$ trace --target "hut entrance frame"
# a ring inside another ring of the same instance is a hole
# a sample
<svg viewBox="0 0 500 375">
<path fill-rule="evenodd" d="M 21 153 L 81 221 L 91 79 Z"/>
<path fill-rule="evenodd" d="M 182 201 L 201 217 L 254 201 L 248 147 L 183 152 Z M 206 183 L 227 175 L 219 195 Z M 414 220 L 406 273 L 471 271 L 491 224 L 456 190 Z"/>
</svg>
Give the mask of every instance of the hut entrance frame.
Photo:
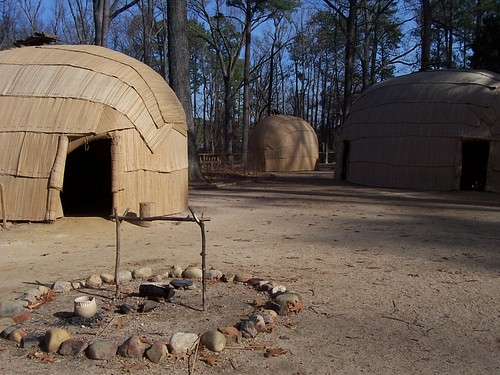
<svg viewBox="0 0 500 375">
<path fill-rule="evenodd" d="M 108 216 L 112 211 L 112 199 L 111 178 L 112 174 L 111 149 L 111 138 L 103 138 L 86 143 L 69 153 L 66 158 L 63 187 L 61 193 L 61 201 L 63 208 L 64 216 L 79 216 L 83 215 L 100 216 Z"/>
<path fill-rule="evenodd" d="M 473 190 L 484 191 L 487 180 L 487 172 L 490 146 L 490 142 L 485 140 L 474 140 L 469 139 L 461 141 L 462 164 L 460 182 L 460 190 Z"/>
</svg>

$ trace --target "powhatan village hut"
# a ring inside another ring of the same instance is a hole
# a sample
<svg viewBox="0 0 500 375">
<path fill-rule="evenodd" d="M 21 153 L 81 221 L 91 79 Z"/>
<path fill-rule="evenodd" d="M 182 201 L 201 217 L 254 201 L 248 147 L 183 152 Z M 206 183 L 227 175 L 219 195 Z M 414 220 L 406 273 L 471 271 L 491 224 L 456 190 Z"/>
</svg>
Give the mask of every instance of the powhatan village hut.
<svg viewBox="0 0 500 375">
<path fill-rule="evenodd" d="M 161 76 L 144 64 L 123 54 L 102 47 L 86 45 L 57 45 L 13 49 L 0 52 L 0 182 L 4 187 L 7 219 L 14 221 L 53 221 L 68 214 L 112 214 L 115 207 L 121 216 L 127 208 L 139 214 L 140 203 L 148 201 L 150 214 L 159 215 L 182 212 L 187 208 L 188 168 L 187 145 L 187 131 L 184 111 L 176 96 Z"/>
<path fill-rule="evenodd" d="M 275 115 L 266 117 L 259 122 L 255 127 L 249 138 L 247 162 L 249 169 L 259 171 L 273 171 L 277 172 L 294 171 L 305 171 L 317 169 L 319 164 L 319 152 L 317 135 L 314 130 L 307 122 L 300 118 L 292 116 L 282 115 Z"/>
<path fill-rule="evenodd" d="M 335 178 L 362 185 L 444 191 L 449 190 L 470 189 L 500 192 L 500 75 L 486 71 L 465 71 L 443 70 L 419 72 L 387 80 L 371 87 L 356 100 L 340 131 Z"/>
</svg>

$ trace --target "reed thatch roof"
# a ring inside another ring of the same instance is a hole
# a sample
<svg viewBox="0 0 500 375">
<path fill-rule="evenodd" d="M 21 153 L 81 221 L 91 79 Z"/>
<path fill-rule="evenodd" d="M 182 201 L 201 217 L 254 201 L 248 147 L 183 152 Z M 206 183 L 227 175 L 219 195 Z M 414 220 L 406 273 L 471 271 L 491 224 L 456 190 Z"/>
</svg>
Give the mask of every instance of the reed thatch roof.
<svg viewBox="0 0 500 375">
<path fill-rule="evenodd" d="M 113 175 L 113 205 L 121 209 L 130 203 L 134 210 L 138 203 L 135 199 L 162 201 L 151 192 L 161 190 L 156 185 L 160 179 L 166 184 L 166 174 L 177 173 L 182 181 L 178 190 L 173 188 L 170 203 L 158 202 L 161 213 L 177 212 L 186 206 L 187 174 L 187 130 L 184 111 L 175 94 L 160 75 L 144 64 L 130 57 L 103 47 L 84 45 L 56 45 L 50 46 L 25 47 L 0 52 L 0 173 L 0 181 L 7 185 L 9 219 L 15 220 L 51 220 L 62 215 L 62 207 L 54 202 L 54 196 L 42 197 L 50 189 L 62 190 L 66 156 L 81 146 L 92 149 L 92 141 L 105 138 L 112 139 Z M 29 208 L 23 200 L 29 201 L 33 208 Z M 179 195 L 182 203 L 174 204 Z M 145 184 L 139 183 L 141 173 Z"/>
<path fill-rule="evenodd" d="M 395 78 L 377 84 L 364 92 L 355 102 L 341 130 L 336 178 L 345 177 L 348 181 L 365 185 L 436 190 L 451 190 L 460 188 L 460 181 L 463 174 L 463 142 L 484 141 L 489 153 L 486 190 L 500 190 L 499 177 L 500 165 L 498 141 L 500 137 L 500 75 L 485 71 L 465 71 L 447 70 L 421 72 Z"/>
<path fill-rule="evenodd" d="M 319 152 L 317 135 L 312 127 L 305 121 L 297 117 L 284 115 L 273 115 L 262 119 L 255 127 L 249 138 L 248 153 L 248 168 L 253 170 L 264 171 L 295 171 L 314 170 L 318 167 L 319 159 Z"/>
</svg>

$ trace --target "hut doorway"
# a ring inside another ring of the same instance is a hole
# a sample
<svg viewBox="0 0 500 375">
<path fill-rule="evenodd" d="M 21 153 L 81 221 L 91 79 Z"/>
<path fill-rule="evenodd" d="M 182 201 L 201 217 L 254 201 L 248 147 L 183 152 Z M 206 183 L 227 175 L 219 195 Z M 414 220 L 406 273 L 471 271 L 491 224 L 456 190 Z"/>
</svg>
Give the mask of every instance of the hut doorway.
<svg viewBox="0 0 500 375">
<path fill-rule="evenodd" d="M 348 166 L 350 150 L 350 141 L 343 141 L 343 148 L 341 164 L 340 175 L 340 179 L 342 180 L 346 180 L 348 172 Z"/>
<path fill-rule="evenodd" d="M 63 188 L 61 194 L 61 199 L 63 210 L 65 216 L 107 216 L 111 213 L 112 207 L 111 178 L 111 139 L 99 139 L 84 145 L 76 149 L 67 155 L 65 168 Z"/>
<path fill-rule="evenodd" d="M 479 141 L 462 141 L 462 171 L 460 183 L 460 188 L 463 190 L 473 190 L 484 191 L 486 184 L 488 159 L 489 153 L 489 142 L 481 140 Z"/>
</svg>

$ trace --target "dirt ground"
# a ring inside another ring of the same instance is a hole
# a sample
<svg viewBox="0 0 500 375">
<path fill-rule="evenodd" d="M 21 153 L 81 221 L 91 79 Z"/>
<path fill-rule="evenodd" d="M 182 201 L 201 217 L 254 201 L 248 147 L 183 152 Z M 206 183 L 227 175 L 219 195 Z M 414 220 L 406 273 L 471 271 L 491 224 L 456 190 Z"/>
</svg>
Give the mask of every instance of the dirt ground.
<svg viewBox="0 0 500 375">
<path fill-rule="evenodd" d="M 116 359 L 104 361 L 59 356 L 47 362 L 29 356 L 27 351 L 4 339 L 0 339 L 0 374 L 7 374 L 186 374 L 390 374 L 500 374 L 500 194 L 477 192 L 436 193 L 382 189 L 333 184 L 331 168 L 324 168 L 317 172 L 278 174 L 273 178 L 241 184 L 196 187 L 190 190 L 190 205 L 197 214 L 211 218 L 206 223 L 208 264 L 225 272 L 245 272 L 281 283 L 304 296 L 305 308 L 301 313 L 278 318 L 276 330 L 232 345 L 218 355 L 218 363 L 212 366 L 198 360 L 193 369 L 186 360 L 167 359 L 156 365 L 146 359 Z M 14 298 L 35 283 L 50 284 L 57 280 L 74 280 L 95 273 L 114 272 L 115 250 L 115 224 L 107 219 L 67 217 L 52 224 L 15 224 L 0 232 L 0 299 Z M 231 325 L 252 311 L 251 300 L 265 297 L 244 284 L 208 284 L 206 313 L 200 310 L 200 290 L 179 292 L 173 301 L 149 314 L 124 316 L 128 321 L 121 325 L 109 324 L 96 327 L 73 324 L 66 328 L 80 335 L 126 338 L 134 334 L 167 340 L 176 331 L 199 333 L 223 325 Z M 200 264 L 200 230 L 195 223 L 157 222 L 147 229 L 126 222 L 122 226 L 121 267 L 127 270 L 149 265 L 158 274 L 174 265 Z M 33 311 L 32 321 L 45 328 L 61 323 L 62 310 L 71 311 L 75 291 Z M 284 349 L 286 354 L 268 358 L 263 355 L 268 347 Z M 108 301 L 104 291 L 95 291 L 101 307 Z"/>
</svg>

